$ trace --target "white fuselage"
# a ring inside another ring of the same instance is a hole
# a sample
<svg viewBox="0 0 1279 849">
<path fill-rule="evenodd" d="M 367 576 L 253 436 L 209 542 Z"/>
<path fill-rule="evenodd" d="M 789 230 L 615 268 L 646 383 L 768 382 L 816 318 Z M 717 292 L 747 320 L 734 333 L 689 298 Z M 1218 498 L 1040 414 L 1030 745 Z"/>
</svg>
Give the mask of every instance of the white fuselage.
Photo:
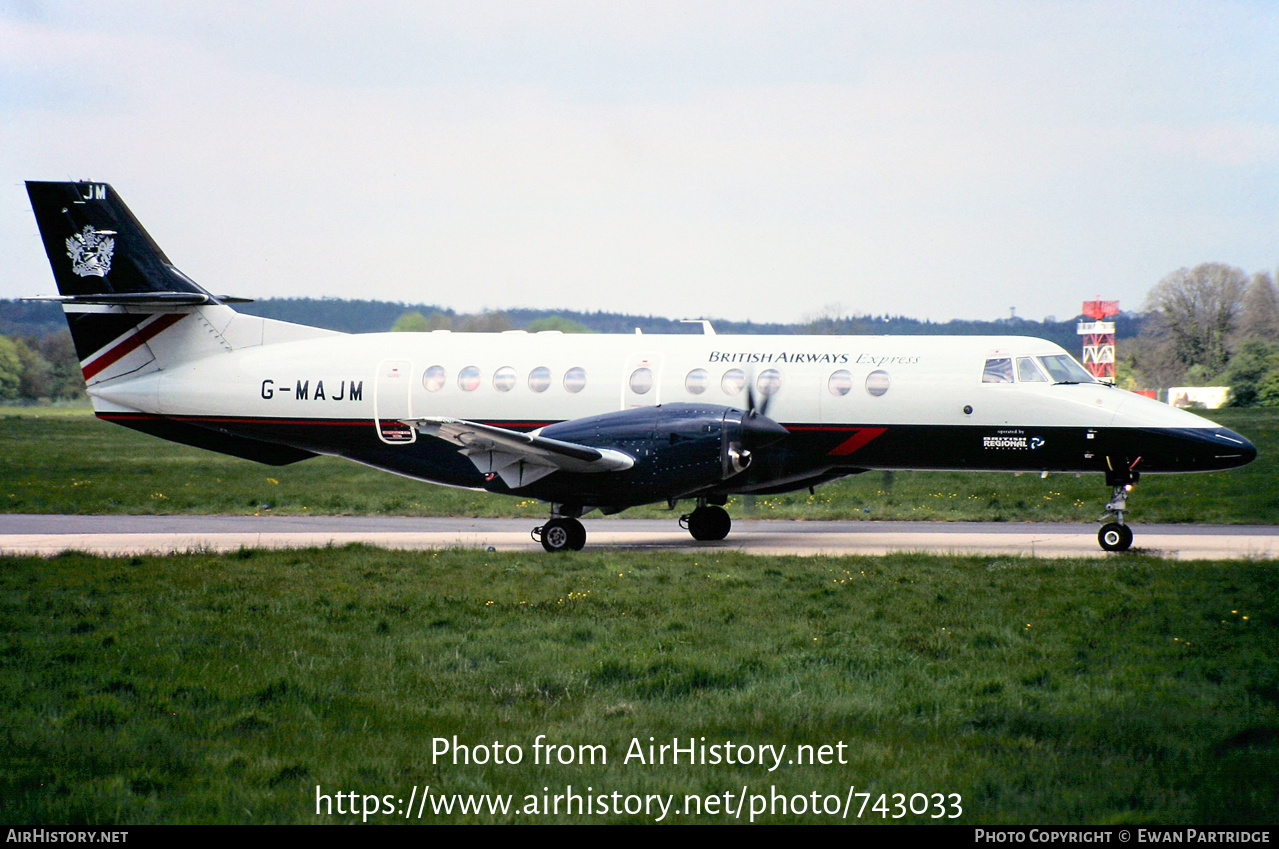
<svg viewBox="0 0 1279 849">
<path fill-rule="evenodd" d="M 768 416 L 782 423 L 920 425 L 1203 428 L 1215 426 L 1201 417 L 1104 384 L 983 383 L 983 365 L 988 358 L 1063 354 L 1058 345 L 1028 337 L 621 335 L 506 332 L 496 334 L 435 332 L 340 335 L 247 346 L 207 347 L 194 359 L 156 358 L 167 366 L 123 375 L 89 386 L 99 412 L 135 411 L 168 416 L 229 416 L 298 419 L 389 419 L 443 415 L 480 421 L 558 422 L 626 408 L 689 401 L 746 408 L 749 383 L 776 389 L 767 399 Z M 180 347 L 182 339 L 154 340 Z"/>
</svg>

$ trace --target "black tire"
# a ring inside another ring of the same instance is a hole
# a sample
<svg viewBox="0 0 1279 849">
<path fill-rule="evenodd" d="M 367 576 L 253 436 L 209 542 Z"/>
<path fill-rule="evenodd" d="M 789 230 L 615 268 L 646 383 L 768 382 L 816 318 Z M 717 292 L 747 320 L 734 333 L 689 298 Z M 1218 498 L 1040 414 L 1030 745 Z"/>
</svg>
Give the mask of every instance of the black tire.
<svg viewBox="0 0 1279 849">
<path fill-rule="evenodd" d="M 563 520 L 568 527 L 570 535 L 569 546 L 572 551 L 579 551 L 583 549 L 586 542 L 587 535 L 584 527 L 581 522 L 576 519 L 569 518 Z"/>
<path fill-rule="evenodd" d="M 535 531 L 535 537 L 539 540 L 546 551 L 553 553 L 565 551 L 579 551 L 584 547 L 586 540 L 586 532 L 581 522 L 574 518 L 553 518 L 540 528 Z"/>
<path fill-rule="evenodd" d="M 1101 528 L 1098 534 L 1098 540 L 1101 547 L 1107 551 L 1127 551 L 1131 546 L 1133 539 L 1133 532 L 1128 526 L 1115 523 L 1108 523 Z"/>
<path fill-rule="evenodd" d="M 687 523 L 688 530 L 695 540 L 702 541 L 717 541 L 725 539 L 731 530 L 731 519 L 726 510 L 719 506 L 710 505 L 696 508 L 689 516 Z"/>
<path fill-rule="evenodd" d="M 575 521 L 557 518 L 548 521 L 542 528 L 540 539 L 542 546 L 547 552 L 556 553 L 573 550 L 572 543 L 575 535 L 569 523 Z M 584 544 L 584 531 L 582 535 Z"/>
</svg>

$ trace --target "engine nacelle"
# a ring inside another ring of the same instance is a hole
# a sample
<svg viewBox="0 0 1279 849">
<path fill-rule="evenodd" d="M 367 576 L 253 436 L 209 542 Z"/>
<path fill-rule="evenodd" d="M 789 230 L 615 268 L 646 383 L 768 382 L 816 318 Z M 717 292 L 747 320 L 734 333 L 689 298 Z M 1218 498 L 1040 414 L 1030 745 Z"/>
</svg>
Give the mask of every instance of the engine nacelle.
<svg viewBox="0 0 1279 849">
<path fill-rule="evenodd" d="M 582 493 L 581 504 L 638 504 L 678 497 L 714 486 L 744 470 L 750 464 L 751 452 L 781 439 L 788 433 L 780 424 L 759 414 L 725 406 L 675 403 L 627 410 L 559 423 L 541 429 L 540 435 L 569 442 L 621 451 L 635 458 L 635 465 L 625 472 L 606 475 L 583 475 L 577 480 L 586 491 Z"/>
</svg>

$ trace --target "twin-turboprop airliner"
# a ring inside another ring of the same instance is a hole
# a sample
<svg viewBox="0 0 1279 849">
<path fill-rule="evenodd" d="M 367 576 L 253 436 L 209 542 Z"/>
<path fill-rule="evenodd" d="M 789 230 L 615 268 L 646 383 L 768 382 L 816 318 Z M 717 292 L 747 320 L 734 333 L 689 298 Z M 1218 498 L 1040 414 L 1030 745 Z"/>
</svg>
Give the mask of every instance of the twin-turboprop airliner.
<svg viewBox="0 0 1279 849">
<path fill-rule="evenodd" d="M 556 332 L 348 334 L 245 315 L 228 305 L 244 300 L 211 294 L 175 268 L 108 184 L 95 182 L 27 182 L 28 191 L 97 417 L 166 439 L 277 466 L 321 455 L 339 456 L 420 480 L 547 501 L 551 518 L 532 532 L 548 552 L 582 549 L 587 536 L 579 517 L 595 509 L 609 515 L 639 504 L 693 502 L 679 523 L 697 540 L 722 540 L 730 532 L 729 496 L 789 492 L 870 470 L 963 470 L 1100 473 L 1112 491 L 1098 542 L 1109 551 L 1127 550 L 1134 538 L 1125 518 L 1128 494 L 1141 474 L 1219 470 L 1248 464 L 1257 452 L 1247 439 L 1204 418 L 1095 381 L 1064 349 L 1040 339 L 1019 337 L 719 336 L 705 323 L 701 335 L 566 335 Z"/>
</svg>

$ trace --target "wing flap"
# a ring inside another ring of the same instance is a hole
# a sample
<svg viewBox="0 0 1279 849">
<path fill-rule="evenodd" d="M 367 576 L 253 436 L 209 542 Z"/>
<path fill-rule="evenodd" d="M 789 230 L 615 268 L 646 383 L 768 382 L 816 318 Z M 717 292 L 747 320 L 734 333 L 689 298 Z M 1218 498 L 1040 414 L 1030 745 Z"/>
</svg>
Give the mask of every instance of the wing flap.
<svg viewBox="0 0 1279 849">
<path fill-rule="evenodd" d="M 402 420 L 424 434 L 439 438 L 459 446 L 463 455 L 469 458 L 482 474 L 499 476 L 509 488 L 518 489 L 557 471 L 596 473 L 627 470 L 633 466 L 634 458 L 613 449 L 597 448 L 479 423 L 444 417 Z"/>
</svg>

